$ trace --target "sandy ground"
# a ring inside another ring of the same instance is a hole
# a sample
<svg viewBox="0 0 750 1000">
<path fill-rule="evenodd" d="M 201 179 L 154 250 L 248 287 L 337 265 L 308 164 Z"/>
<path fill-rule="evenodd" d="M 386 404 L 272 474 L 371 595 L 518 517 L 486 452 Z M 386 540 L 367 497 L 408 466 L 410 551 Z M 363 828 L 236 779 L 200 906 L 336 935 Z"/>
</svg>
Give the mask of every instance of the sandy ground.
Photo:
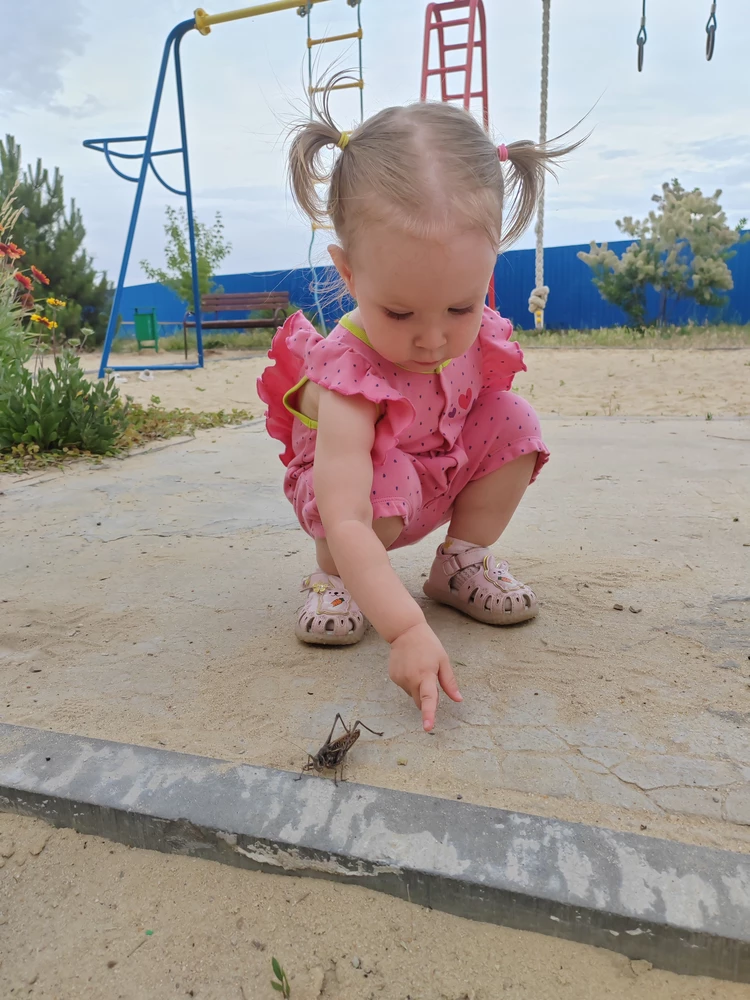
<svg viewBox="0 0 750 1000">
<path fill-rule="evenodd" d="M 563 413 L 544 424 L 554 457 L 503 540 L 502 553 L 537 590 L 544 606 L 535 623 L 498 633 L 425 602 L 426 612 L 454 658 L 466 700 L 460 708 L 443 704 L 435 737 L 422 735 L 412 705 L 387 681 L 383 646 L 372 632 L 354 650 L 312 651 L 295 642 L 290 625 L 301 575 L 309 569 L 310 550 L 280 492 L 280 465 L 259 421 L 237 429 L 226 428 L 93 469 L 84 463 L 23 478 L 0 477 L 0 672 L 0 720 L 294 769 L 326 734 L 337 709 L 387 732 L 382 741 L 365 734 L 351 758 L 350 779 L 401 788 L 746 851 L 750 842 L 750 542 L 748 421 L 704 417 L 750 413 L 750 352 L 542 351 L 527 352 L 530 370 L 518 384 L 542 413 Z M 0 872 L 0 997 L 162 999 L 170 995 L 245 1000 L 274 996 L 268 984 L 271 954 L 278 955 L 292 977 L 293 999 L 496 1000 L 507 995 L 534 1000 L 749 998 L 750 988 L 670 976 L 598 950 L 449 918 L 360 889 L 241 872 L 188 859 L 134 851 L 63 831 L 51 834 L 36 822 L 0 816 L 0 837 L 17 845 Z M 159 375 L 149 384 L 129 374 L 126 390 L 146 402 L 156 394 L 165 406 L 261 410 L 253 386 L 265 359 L 212 361 L 204 371 Z M 395 556 L 396 567 L 415 596 L 431 557 L 433 539 Z M 653 420 L 653 414 L 700 415 L 700 420 Z"/>
<path fill-rule="evenodd" d="M 82 465 L 2 485 L 0 596 L 4 627 L 0 647 L 3 687 L 0 720 L 294 770 L 324 741 L 337 710 L 386 733 L 381 741 L 365 733 L 352 756 L 348 776 L 354 780 L 578 820 L 713 843 L 750 843 L 750 664 L 749 431 L 745 421 L 547 418 L 546 435 L 554 456 L 498 547 L 521 577 L 533 583 L 543 604 L 538 620 L 503 631 L 483 626 L 419 595 L 437 540 L 394 552 L 394 565 L 452 655 L 466 701 L 458 706 L 443 702 L 434 737 L 423 734 L 415 707 L 386 677 L 387 648 L 372 630 L 356 648 L 326 650 L 298 644 L 291 630 L 301 577 L 310 570 L 312 551 L 280 489 L 281 464 L 260 420 L 96 467 Z"/>
<path fill-rule="evenodd" d="M 21 996 L 47 1000 L 160 1000 L 192 996 L 201 1000 L 271 1000 L 271 956 L 278 957 L 289 978 L 293 1000 L 536 1000 L 748 1000 L 750 987 L 674 975 L 599 949 L 470 921 L 417 907 L 365 889 L 243 871 L 194 859 L 139 851 L 65 830 L 55 831 L 41 821 L 0 815 L 0 995 L 5 1000 Z"/>
<path fill-rule="evenodd" d="M 516 379 L 517 387 L 541 413 L 566 415 L 697 416 L 750 415 L 750 349 L 704 351 L 597 349 L 564 350 L 536 349 L 526 351 L 527 372 Z M 265 357 L 249 356 L 231 361 L 217 352 L 207 352 L 207 368 L 190 372 L 156 372 L 152 383 L 139 381 L 138 373 L 126 373 L 122 390 L 144 404 L 157 394 L 165 407 L 186 407 L 192 410 L 246 409 L 259 414 L 262 408 L 255 392 L 255 381 L 267 362 Z M 82 361 L 86 370 L 96 374 L 99 359 L 88 355 Z"/>
</svg>

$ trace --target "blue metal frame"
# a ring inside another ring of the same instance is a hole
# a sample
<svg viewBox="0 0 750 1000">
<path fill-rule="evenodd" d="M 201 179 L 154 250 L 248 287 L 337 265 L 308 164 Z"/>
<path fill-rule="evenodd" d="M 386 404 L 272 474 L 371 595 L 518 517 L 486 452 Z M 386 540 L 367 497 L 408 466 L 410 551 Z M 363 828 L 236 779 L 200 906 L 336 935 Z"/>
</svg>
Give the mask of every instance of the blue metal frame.
<svg viewBox="0 0 750 1000">
<path fill-rule="evenodd" d="M 83 146 L 104 153 L 107 162 L 116 175 L 137 185 L 123 256 L 110 316 L 98 378 L 103 378 L 107 369 L 117 371 L 166 370 L 184 370 L 202 368 L 204 364 L 201 309 L 196 254 L 192 190 L 191 185 L 180 50 L 181 41 L 185 34 L 196 28 L 194 18 L 177 24 L 169 34 L 165 43 L 152 109 L 148 132 L 145 136 L 117 137 L 85 140 Z M 170 192 L 185 197 L 188 223 L 198 363 L 130 366 L 108 365 L 109 358 L 116 331 L 117 321 L 141 203 L 149 167 L 160 183 Z M 153 145 L 163 91 L 170 58 L 173 53 L 174 61 L 181 143 L 179 147 L 163 150 L 154 150 Z M 154 157 L 182 154 L 185 190 L 181 191 L 166 182 L 161 176 L 154 163 Z M 114 157 L 124 160 L 141 160 L 141 166 L 137 177 L 131 176 L 117 167 Z M 110 144 L 121 144 L 134 142 L 145 142 L 143 152 L 127 153 L 110 148 Z"/>
</svg>

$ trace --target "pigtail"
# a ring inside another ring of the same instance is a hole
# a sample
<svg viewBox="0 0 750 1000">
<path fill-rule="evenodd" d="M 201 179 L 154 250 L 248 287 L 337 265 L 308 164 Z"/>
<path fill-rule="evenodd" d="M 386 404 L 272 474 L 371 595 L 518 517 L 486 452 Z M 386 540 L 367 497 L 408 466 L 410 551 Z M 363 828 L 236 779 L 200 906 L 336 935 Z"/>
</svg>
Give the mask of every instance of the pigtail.
<svg viewBox="0 0 750 1000">
<path fill-rule="evenodd" d="M 509 206 L 506 213 L 505 207 L 501 249 L 508 247 L 516 241 L 529 226 L 535 214 L 547 174 L 555 175 L 554 164 L 575 150 L 585 141 L 585 138 L 565 146 L 555 146 L 550 143 L 540 145 L 530 140 L 515 141 L 507 146 L 507 160 L 510 165 L 505 181 L 505 204 Z"/>
<path fill-rule="evenodd" d="M 340 129 L 333 120 L 330 110 L 330 95 L 332 91 L 351 78 L 347 73 L 339 73 L 332 77 L 318 92 L 311 95 L 311 120 L 299 123 L 294 129 L 289 156 L 289 180 L 295 203 L 314 225 L 326 225 L 330 215 L 330 204 L 320 196 L 319 187 L 331 183 L 332 172 L 323 160 L 323 150 L 337 146 L 343 154 L 351 138 L 351 134 Z"/>
</svg>

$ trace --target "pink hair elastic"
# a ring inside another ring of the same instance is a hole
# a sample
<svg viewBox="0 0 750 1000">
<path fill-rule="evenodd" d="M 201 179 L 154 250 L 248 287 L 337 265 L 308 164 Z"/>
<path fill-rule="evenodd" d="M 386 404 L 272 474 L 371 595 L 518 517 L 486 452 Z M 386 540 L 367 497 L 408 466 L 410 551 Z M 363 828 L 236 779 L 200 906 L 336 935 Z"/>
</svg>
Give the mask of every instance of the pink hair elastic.
<svg viewBox="0 0 750 1000">
<path fill-rule="evenodd" d="M 506 162 L 509 158 L 509 153 L 507 148 L 505 144 L 500 144 L 498 147 L 498 154 L 500 162 Z"/>
</svg>

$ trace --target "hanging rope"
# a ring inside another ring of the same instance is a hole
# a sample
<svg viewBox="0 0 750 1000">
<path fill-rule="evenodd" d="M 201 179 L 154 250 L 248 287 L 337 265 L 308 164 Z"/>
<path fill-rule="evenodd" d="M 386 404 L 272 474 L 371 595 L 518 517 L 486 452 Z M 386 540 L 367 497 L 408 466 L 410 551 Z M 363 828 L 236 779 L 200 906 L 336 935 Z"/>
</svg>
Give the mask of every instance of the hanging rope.
<svg viewBox="0 0 750 1000">
<path fill-rule="evenodd" d="M 358 53 L 359 75 L 356 82 L 334 89 L 347 89 L 351 87 L 359 87 L 360 123 L 364 120 L 363 38 L 361 14 L 361 0 L 346 0 L 349 7 L 356 8 L 357 16 L 357 32 L 315 39 L 312 34 L 312 14 L 313 4 L 309 2 L 298 9 L 299 16 L 306 16 L 307 26 L 308 68 L 308 102 L 310 119 L 314 117 L 314 95 L 318 90 L 315 84 L 314 73 L 313 48 L 323 44 L 356 39 L 358 43 Z M 313 223 L 308 250 L 308 263 L 312 278 L 312 289 L 316 312 L 324 335 L 328 334 L 320 294 L 320 283 L 315 262 L 315 252 L 316 234 L 319 229 L 331 229 L 330 225 L 322 227 Z"/>
<path fill-rule="evenodd" d="M 715 39 L 717 27 L 716 11 L 717 5 L 716 0 L 711 5 L 710 15 L 706 25 L 706 31 L 707 35 L 706 42 L 706 58 L 709 62 L 713 57 L 715 44 Z"/>
<path fill-rule="evenodd" d="M 535 287 L 529 298 L 529 311 L 534 314 L 536 329 L 544 328 L 544 313 L 549 293 L 549 287 L 544 284 L 544 226 L 545 192 L 543 181 L 538 204 L 536 226 Z M 541 78 L 540 122 L 539 145 L 544 146 L 547 140 L 550 27 L 550 16 L 551 0 L 542 0 L 543 7 Z"/>
<path fill-rule="evenodd" d="M 646 21 L 646 0 L 643 0 L 640 28 L 637 36 L 638 58 L 638 71 L 641 72 L 643 67 L 645 45 L 647 40 Z"/>
</svg>

